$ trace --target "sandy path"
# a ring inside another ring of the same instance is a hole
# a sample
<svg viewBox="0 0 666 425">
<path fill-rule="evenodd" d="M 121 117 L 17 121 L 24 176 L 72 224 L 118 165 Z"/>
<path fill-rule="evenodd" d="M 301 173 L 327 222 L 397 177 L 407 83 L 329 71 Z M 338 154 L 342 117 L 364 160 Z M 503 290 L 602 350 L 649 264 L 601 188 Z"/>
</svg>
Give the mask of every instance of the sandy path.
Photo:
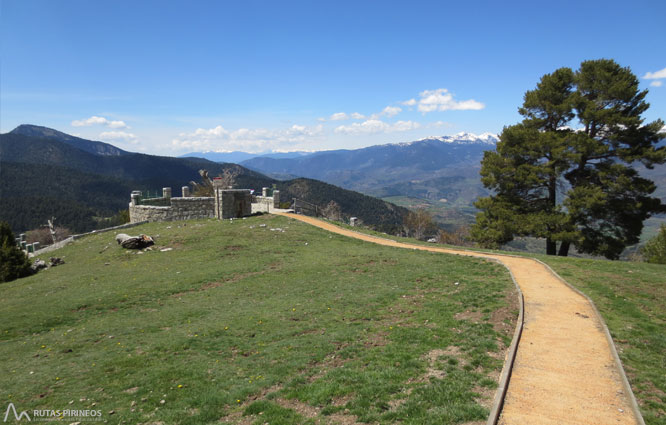
<svg viewBox="0 0 666 425">
<path fill-rule="evenodd" d="M 494 259 L 502 262 L 511 270 L 524 295 L 525 315 L 524 326 L 499 423 L 527 425 L 540 424 L 589 424 L 602 425 L 639 423 L 624 392 L 620 373 L 614 361 L 610 347 L 596 314 L 589 302 L 558 279 L 542 264 L 530 259 L 427 246 L 412 245 L 350 231 L 320 220 L 305 216 L 289 214 L 279 214 L 343 235 L 383 245 L 412 249 Z"/>
</svg>

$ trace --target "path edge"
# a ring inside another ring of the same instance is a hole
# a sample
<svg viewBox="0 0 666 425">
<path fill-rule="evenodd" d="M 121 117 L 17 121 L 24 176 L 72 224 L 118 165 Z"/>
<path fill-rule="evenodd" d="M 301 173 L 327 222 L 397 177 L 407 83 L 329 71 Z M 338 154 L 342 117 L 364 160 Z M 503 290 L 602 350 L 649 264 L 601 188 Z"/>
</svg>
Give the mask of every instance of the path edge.
<svg viewBox="0 0 666 425">
<path fill-rule="evenodd" d="M 547 264 L 540 260 L 535 258 L 530 258 L 543 265 L 547 270 L 571 289 L 586 299 L 590 304 L 598 319 L 601 324 L 617 368 L 621 377 L 623 389 L 628 396 L 630 405 L 639 424 L 640 425 L 646 425 L 642 416 L 639 406 L 629 382 L 620 358 L 619 357 L 616 347 L 606 323 L 592 299 L 582 291 L 571 284 L 564 279 Z"/>
<path fill-rule="evenodd" d="M 521 289 L 515 278 L 513 273 L 510 268 L 499 259 L 488 259 L 502 265 L 509 273 L 516 288 L 519 301 L 519 314 L 514 333 L 513 338 L 506 355 L 500 378 L 488 419 L 486 425 L 496 425 L 500 416 L 508 389 L 512 371 L 517 353 L 518 347 L 522 334 L 524 323 L 524 297 Z"/>
</svg>

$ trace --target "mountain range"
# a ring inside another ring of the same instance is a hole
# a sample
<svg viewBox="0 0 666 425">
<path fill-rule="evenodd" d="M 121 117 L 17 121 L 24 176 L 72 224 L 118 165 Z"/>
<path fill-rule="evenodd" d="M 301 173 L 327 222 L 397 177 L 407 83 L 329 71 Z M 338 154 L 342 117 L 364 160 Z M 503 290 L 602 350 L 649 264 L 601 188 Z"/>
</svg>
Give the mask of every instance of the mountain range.
<svg viewBox="0 0 666 425">
<path fill-rule="evenodd" d="M 181 187 L 192 181 L 200 181 L 199 170 L 206 169 L 213 177 L 232 167 L 237 173 L 236 186 L 258 190 L 273 186 L 280 190 L 285 201 L 297 198 L 323 206 L 333 199 L 339 204 L 344 216 L 357 216 L 367 224 L 383 231 L 396 231 L 400 226 L 408 210 L 375 198 L 312 179 L 300 178 L 287 181 L 279 181 L 235 164 L 223 164 L 200 158 L 176 158 L 128 152 L 106 143 L 82 139 L 49 128 L 23 124 L 11 132 L 0 135 L 0 220 L 8 221 L 14 230 L 19 232 L 38 227 L 55 215 L 59 223 L 76 231 L 85 231 L 106 224 L 104 218 L 126 208 L 131 190 L 160 191 L 162 187 L 172 186 L 173 196 L 179 196 Z"/>
<path fill-rule="evenodd" d="M 489 133 L 479 135 L 463 132 L 452 136 L 430 137 L 406 143 L 386 144 L 351 150 L 333 150 L 308 153 L 299 152 L 290 157 L 280 157 L 274 154 L 255 154 L 234 152 L 235 158 L 247 158 L 238 163 L 247 168 L 276 179 L 289 179 L 304 177 L 315 179 L 380 198 L 408 207 L 428 207 L 442 226 L 451 227 L 472 222 L 476 211 L 472 204 L 476 198 L 489 194 L 481 184 L 479 176 L 480 163 L 486 150 L 493 150 L 498 140 L 496 135 Z M 215 161 L 217 157 L 210 153 L 193 152 L 187 155 L 193 157 L 204 157 Z"/>
<path fill-rule="evenodd" d="M 275 177 L 286 175 L 293 175 L 318 179 L 350 189 L 377 196 L 414 196 L 430 199 L 440 199 L 446 196 L 441 190 L 441 178 L 477 178 L 480 161 L 485 150 L 493 149 L 498 139 L 494 135 L 486 134 L 479 136 L 468 133 L 460 133 L 454 136 L 433 137 L 406 143 L 377 145 L 355 150 L 338 150 L 317 152 L 295 158 L 278 158 L 256 157 L 240 163 L 247 168 Z M 418 194 L 410 190 L 405 190 L 405 183 L 423 184 L 432 179 L 432 184 L 425 183 L 426 190 Z"/>
</svg>

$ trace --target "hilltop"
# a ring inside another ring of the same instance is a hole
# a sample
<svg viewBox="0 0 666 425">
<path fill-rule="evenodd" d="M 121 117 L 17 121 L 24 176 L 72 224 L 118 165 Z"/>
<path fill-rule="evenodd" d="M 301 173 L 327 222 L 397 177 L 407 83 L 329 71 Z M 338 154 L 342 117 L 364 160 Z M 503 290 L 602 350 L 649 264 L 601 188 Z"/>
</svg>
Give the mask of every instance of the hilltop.
<svg viewBox="0 0 666 425">
<path fill-rule="evenodd" d="M 109 423 L 163 422 L 184 424 L 269 422 L 274 423 L 308 424 L 318 420 L 421 424 L 435 419 L 446 424 L 485 420 L 517 318 L 517 301 L 514 284 L 501 265 L 473 259 L 381 247 L 338 236 L 284 217 L 260 216 L 232 222 L 212 220 L 146 224 L 130 230 L 151 235 L 157 240 L 154 249 L 132 253 L 117 246 L 112 232 L 89 236 L 51 254 L 65 259 L 65 264 L 27 278 L 0 285 L 3 307 L 0 313 L 0 371 L 12 378 L 0 390 L 0 398 L 13 401 L 19 409 L 98 409 Z"/>
</svg>

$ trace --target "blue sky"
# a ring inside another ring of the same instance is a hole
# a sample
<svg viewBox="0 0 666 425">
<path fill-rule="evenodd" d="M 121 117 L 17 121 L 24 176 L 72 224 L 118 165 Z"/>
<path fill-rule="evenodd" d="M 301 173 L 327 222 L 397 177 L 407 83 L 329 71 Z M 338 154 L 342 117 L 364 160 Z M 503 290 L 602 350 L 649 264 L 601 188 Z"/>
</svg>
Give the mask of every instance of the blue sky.
<svg viewBox="0 0 666 425">
<path fill-rule="evenodd" d="M 172 155 L 193 151 L 216 151 L 312 150 L 361 147 L 381 143 L 409 141 L 432 135 L 495 132 L 520 120 L 517 111 L 525 91 L 533 88 L 541 76 L 565 65 L 576 69 L 583 59 L 610 58 L 632 69 L 649 91 L 647 119 L 666 118 L 666 1 L 444 2 L 335 1 L 272 2 L 0 0 L 0 132 L 6 132 L 23 123 L 42 125 L 95 140 L 103 140 L 129 150 Z"/>
</svg>

